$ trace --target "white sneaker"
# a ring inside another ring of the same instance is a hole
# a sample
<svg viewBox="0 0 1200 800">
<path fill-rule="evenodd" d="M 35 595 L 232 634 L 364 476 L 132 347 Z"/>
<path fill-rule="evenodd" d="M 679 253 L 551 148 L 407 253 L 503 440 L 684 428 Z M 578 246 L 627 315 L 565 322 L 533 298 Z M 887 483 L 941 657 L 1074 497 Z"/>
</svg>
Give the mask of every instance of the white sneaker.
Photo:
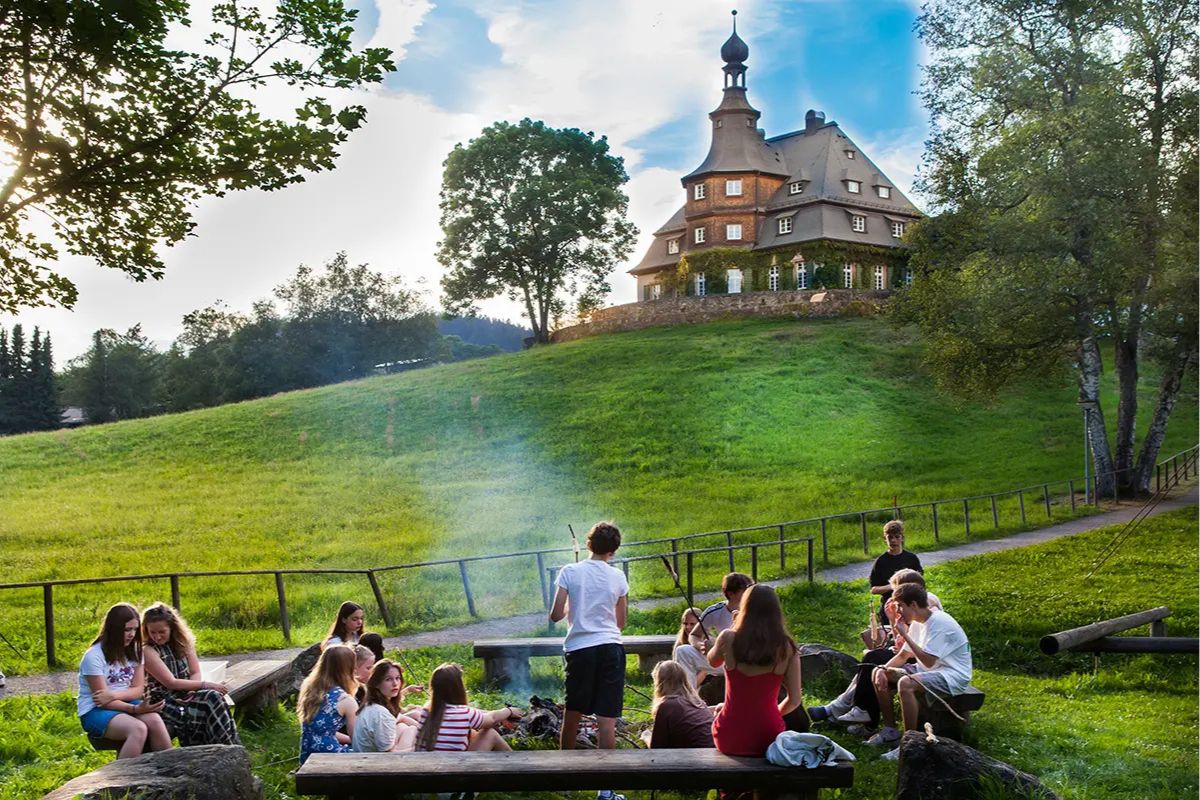
<svg viewBox="0 0 1200 800">
<path fill-rule="evenodd" d="M 836 719 L 839 721 L 849 723 L 867 723 L 871 719 L 869 713 L 860 707 L 854 706 L 847 712 Z"/>
<path fill-rule="evenodd" d="M 882 746 L 898 740 L 902 737 L 899 730 L 894 727 L 883 727 L 866 741 L 867 744 L 873 746 Z"/>
<path fill-rule="evenodd" d="M 900 748 L 898 747 L 882 754 L 881 758 L 886 760 L 895 761 L 899 759 Z"/>
</svg>

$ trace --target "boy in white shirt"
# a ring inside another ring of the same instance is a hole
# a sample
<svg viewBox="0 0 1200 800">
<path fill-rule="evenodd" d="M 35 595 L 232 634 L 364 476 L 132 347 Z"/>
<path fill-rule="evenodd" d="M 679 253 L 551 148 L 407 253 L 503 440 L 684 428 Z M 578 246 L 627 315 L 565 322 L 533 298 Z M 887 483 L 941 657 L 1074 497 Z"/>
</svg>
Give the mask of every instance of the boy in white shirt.
<svg viewBox="0 0 1200 800">
<path fill-rule="evenodd" d="M 566 690 L 565 711 L 560 740 L 561 749 L 574 749 L 582 716 L 596 714 L 599 749 L 615 748 L 615 722 L 622 712 L 625 677 L 625 654 L 620 636 L 627 619 L 628 584 L 622 571 L 608 564 L 620 545 L 621 535 L 617 526 L 607 522 L 598 522 L 587 534 L 587 546 L 591 554 L 589 559 L 564 566 L 556 578 L 556 595 L 550 614 L 551 623 L 568 618 L 568 631 L 564 643 L 566 671 Z M 611 793 L 601 792 L 601 797 L 612 797 Z"/>
</svg>

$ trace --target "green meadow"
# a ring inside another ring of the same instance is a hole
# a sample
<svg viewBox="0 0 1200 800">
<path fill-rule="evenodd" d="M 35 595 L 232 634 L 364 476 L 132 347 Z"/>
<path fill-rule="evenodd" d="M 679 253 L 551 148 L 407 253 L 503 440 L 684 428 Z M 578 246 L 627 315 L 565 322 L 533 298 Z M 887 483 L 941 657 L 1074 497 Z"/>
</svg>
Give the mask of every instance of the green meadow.
<svg viewBox="0 0 1200 800">
<path fill-rule="evenodd" d="M 921 368 L 916 334 L 878 319 L 820 321 L 755 320 L 640 331 L 294 393 L 190 413 L 0 440 L 0 541 L 7 582 L 229 569 L 358 568 L 570 544 L 568 522 L 581 534 L 596 519 L 613 519 L 629 541 L 802 519 L 823 514 L 1006 490 L 1081 475 L 1081 427 L 1070 374 L 1052 375 L 1015 389 L 988 405 L 958 402 L 938 390 Z M 272 576 L 182 579 L 182 604 L 207 654 L 283 646 Z M 436 627 L 468 619 L 456 564 L 380 575 L 397 631 Z M 71 666 L 111 602 L 169 599 L 168 582 L 160 580 L 55 589 L 59 660 Z M 369 627 L 383 628 L 362 576 L 295 576 L 286 581 L 295 642 L 318 639 L 338 602 L 351 597 L 367 606 Z M 470 565 L 470 579 L 483 617 L 536 610 L 542 606 L 533 558 Z M 10 675 L 44 668 L 41 588 L 0 591 L 7 612 L 0 628 L 26 658 L 0 657 Z M 989 536 L 1022 528 L 1018 498 L 1001 498 L 995 527 L 986 500 L 972 505 L 972 536 Z M 1196 394 L 1193 386 L 1175 409 L 1163 455 L 1196 442 Z M 829 564 L 863 558 L 859 520 L 828 525 Z M 669 591 L 660 566 L 634 565 L 632 583 L 641 596 Z M 911 518 L 909 545 L 918 550 L 935 547 L 927 511 Z M 961 508 L 942 507 L 941 543 L 965 539 Z M 710 585 L 728 568 L 723 555 L 698 557 L 697 587 Z M 1039 490 L 1026 498 L 1029 525 L 1047 522 Z M 1050 511 L 1056 521 L 1073 515 L 1060 482 Z M 762 553 L 762 578 L 781 574 L 776 551 Z M 805 548 L 788 548 L 788 573 L 803 567 Z M 872 552 L 886 513 L 869 518 Z M 787 528 L 787 536 L 819 536 L 811 524 Z"/>
<path fill-rule="evenodd" d="M 1197 662 L 1195 656 L 1103 655 L 1098 662 L 1083 654 L 1041 655 L 1036 642 L 1044 634 L 1164 604 L 1174 611 L 1168 622 L 1171 635 L 1194 636 L 1200 633 L 1198 618 L 1196 512 L 1192 508 L 1152 519 L 1139 528 L 1094 577 L 1086 578 L 1099 549 L 1120 530 L 1114 526 L 1032 547 L 955 562 L 929 569 L 929 583 L 971 637 L 975 666 L 974 684 L 988 694 L 984 707 L 972 717 L 965 743 L 1033 774 L 1067 800 L 1174 800 L 1197 795 Z M 0 800 L 34 797 L 112 759 L 112 753 L 92 753 L 79 727 L 70 694 L 0 700 Z M 866 584 L 862 581 L 848 584 L 792 585 L 781 592 L 789 622 L 798 641 L 827 643 L 847 652 L 856 653 Z M 264 782 L 267 800 L 289 800 L 295 796 L 291 773 L 297 766 L 299 731 L 292 706 L 282 706 L 261 728 L 241 730 L 257 774 Z M 873 800 L 895 793 L 896 765 L 837 726 L 818 725 L 817 730 L 829 734 L 857 755 L 855 787 L 835 795 L 843 800 Z M 526 700 L 482 687 L 482 667 L 466 645 L 410 650 L 404 655 L 419 677 L 446 659 L 465 664 L 471 703 L 485 709 Z M 534 659 L 533 692 L 562 699 L 562 673 L 557 659 Z M 677 624 L 679 608 L 662 608 L 651 613 L 633 612 L 628 632 L 662 632 Z M 636 728 L 648 726 L 647 699 L 627 690 L 624 718 Z M 807 683 L 806 705 L 828 700 L 843 688 L 835 679 Z M 629 684 L 647 694 L 652 687 L 630 660 Z M 649 793 L 630 793 L 631 799 L 647 800 Z M 658 793 L 659 798 L 680 798 L 686 795 Z"/>
</svg>

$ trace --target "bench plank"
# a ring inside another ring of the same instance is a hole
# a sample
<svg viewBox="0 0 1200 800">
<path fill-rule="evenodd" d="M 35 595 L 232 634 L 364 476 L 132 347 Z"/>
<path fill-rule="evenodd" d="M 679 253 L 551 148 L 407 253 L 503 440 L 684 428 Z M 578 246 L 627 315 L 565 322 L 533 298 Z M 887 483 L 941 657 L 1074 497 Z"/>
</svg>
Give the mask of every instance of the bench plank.
<svg viewBox="0 0 1200 800">
<path fill-rule="evenodd" d="M 290 662 L 285 660 L 246 660 L 227 667 L 225 684 L 229 689 L 229 697 L 237 704 L 265 689 L 272 688 L 290 675 Z"/>
<path fill-rule="evenodd" d="M 401 793 L 471 791 L 478 792 L 517 792 L 616 789 L 660 789 L 703 790 L 718 787 L 729 789 L 757 789 L 769 792 L 809 794 L 820 788 L 847 788 L 853 785 L 854 767 L 849 763 L 813 769 L 776 767 L 761 759 L 727 756 L 713 749 L 624 750 L 520 751 L 499 753 L 453 752 L 313 754 L 295 775 L 297 793 L 311 795 L 389 797 Z"/>
</svg>

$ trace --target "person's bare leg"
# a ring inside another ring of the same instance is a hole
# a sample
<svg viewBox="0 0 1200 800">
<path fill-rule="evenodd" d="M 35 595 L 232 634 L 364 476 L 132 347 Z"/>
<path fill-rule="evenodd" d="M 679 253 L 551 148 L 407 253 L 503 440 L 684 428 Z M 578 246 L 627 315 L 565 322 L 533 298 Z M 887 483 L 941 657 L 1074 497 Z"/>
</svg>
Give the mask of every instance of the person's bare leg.
<svg viewBox="0 0 1200 800">
<path fill-rule="evenodd" d="M 160 715 L 154 713 L 142 715 L 141 719 L 145 724 L 147 731 L 147 737 L 149 746 L 152 751 L 160 751 L 169 749 L 173 746 L 170 734 L 165 725 Z"/>
<path fill-rule="evenodd" d="M 490 728 L 479 732 L 471 737 L 468 747 L 468 751 L 511 751 L 511 747 L 495 729 Z"/>
<path fill-rule="evenodd" d="M 911 676 L 905 676 L 897 683 L 897 689 L 900 699 L 903 726 L 905 730 L 917 730 L 920 712 L 920 704 L 924 690 L 919 681 Z"/>
<path fill-rule="evenodd" d="M 569 710 L 565 710 L 562 725 L 560 731 L 560 749 L 565 750 L 575 749 L 580 724 L 583 716 L 581 712 Z"/>
<path fill-rule="evenodd" d="M 104 736 L 109 739 L 123 742 L 118 752 L 117 759 L 133 758 L 142 754 L 148 735 L 147 727 L 142 721 L 130 714 L 122 713 L 112 718 L 105 730 Z"/>
<path fill-rule="evenodd" d="M 397 725 L 395 742 L 392 748 L 392 752 L 408 752 L 414 750 L 418 727 L 407 725 Z"/>
<path fill-rule="evenodd" d="M 616 719 L 613 718 L 597 716 L 597 745 L 599 749 L 615 749 L 615 729 Z"/>
<path fill-rule="evenodd" d="M 895 727 L 895 714 L 891 687 L 887 669 L 879 668 L 872 673 L 872 682 L 881 712 L 881 721 L 884 727 Z"/>
</svg>

